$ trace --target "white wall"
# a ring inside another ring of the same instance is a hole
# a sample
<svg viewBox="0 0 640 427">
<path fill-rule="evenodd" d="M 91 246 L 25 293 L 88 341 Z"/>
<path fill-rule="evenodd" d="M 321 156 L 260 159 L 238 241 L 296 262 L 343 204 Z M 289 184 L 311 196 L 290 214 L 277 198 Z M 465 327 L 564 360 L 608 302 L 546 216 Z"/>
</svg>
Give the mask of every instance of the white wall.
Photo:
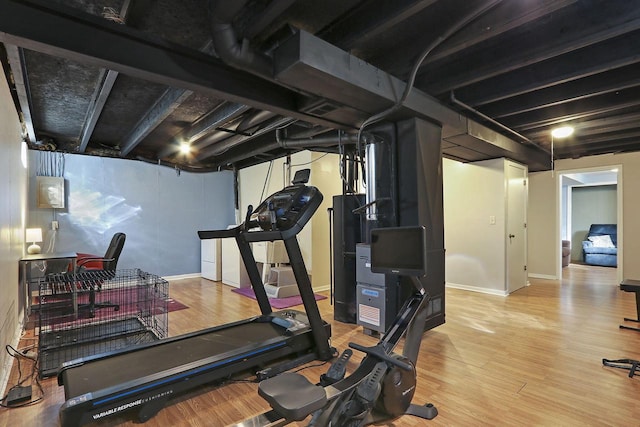
<svg viewBox="0 0 640 427">
<path fill-rule="evenodd" d="M 621 166 L 621 179 L 618 183 L 622 191 L 622 205 L 623 217 L 622 232 L 619 236 L 619 242 L 622 246 L 622 256 L 618 258 L 619 275 L 630 278 L 640 278 L 640 238 L 640 199 L 637 194 L 640 187 L 640 152 L 609 155 L 591 156 L 578 159 L 557 160 L 555 164 L 557 172 L 570 171 L 608 166 L 614 167 Z M 530 173 L 529 237 L 537 237 L 529 241 L 530 275 L 534 274 L 549 277 L 557 277 L 556 268 L 559 261 L 559 245 L 557 236 L 559 232 L 559 211 L 556 181 L 560 173 L 546 172 Z"/>
<path fill-rule="evenodd" d="M 24 232 L 26 217 L 27 183 L 26 146 L 23 155 L 21 128 L 11 95 L 5 79 L 0 79 L 0 218 L 0 342 L 2 346 L 0 354 L 0 391 L 3 395 L 12 360 L 4 350 L 6 344 L 16 345 L 23 315 L 18 294 L 18 262 L 24 253 Z"/>
<path fill-rule="evenodd" d="M 339 156 L 334 154 L 322 154 L 304 151 L 291 155 L 291 180 L 297 170 L 311 168 L 310 184 L 318 188 L 323 195 L 323 201 L 311 220 L 299 234 L 298 239 L 306 267 L 311 276 L 314 289 L 319 290 L 328 289 L 330 281 L 329 252 L 329 232 L 327 208 L 332 206 L 332 195 L 341 194 L 342 190 L 339 173 Z M 268 180 L 269 163 L 259 164 L 239 171 L 239 178 L 240 208 L 237 219 L 238 223 L 243 222 L 249 203 L 256 207 L 266 197 L 288 185 L 284 180 L 284 169 L 285 157 L 273 161 L 270 176 Z M 266 190 L 263 195 L 263 188 L 267 182 Z"/>
<path fill-rule="evenodd" d="M 473 163 L 462 163 L 443 158 L 444 219 L 445 227 L 445 276 L 447 285 L 467 289 L 491 293 L 504 294 L 506 288 L 505 239 L 506 205 L 504 158 Z M 495 224 L 490 224 L 489 217 L 495 217 Z"/>
<path fill-rule="evenodd" d="M 556 234 L 559 218 L 557 187 L 555 181 L 550 172 L 529 173 L 528 214 L 528 245 L 527 249 L 528 257 L 527 261 L 529 276 L 550 279 L 556 277 L 555 268 L 556 259 L 560 257 L 560 243 Z"/>
</svg>

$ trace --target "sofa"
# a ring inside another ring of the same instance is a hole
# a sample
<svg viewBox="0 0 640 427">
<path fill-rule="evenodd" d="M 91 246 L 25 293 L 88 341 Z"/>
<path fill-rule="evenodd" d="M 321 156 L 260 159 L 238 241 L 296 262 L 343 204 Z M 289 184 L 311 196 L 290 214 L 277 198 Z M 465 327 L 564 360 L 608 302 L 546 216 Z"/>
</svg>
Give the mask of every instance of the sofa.
<svg viewBox="0 0 640 427">
<path fill-rule="evenodd" d="M 592 224 L 585 239 L 582 243 L 585 264 L 593 265 L 615 267 L 617 266 L 617 224 Z"/>
<path fill-rule="evenodd" d="M 569 265 L 571 258 L 571 242 L 568 240 L 562 240 L 562 267 L 566 267 Z"/>
</svg>

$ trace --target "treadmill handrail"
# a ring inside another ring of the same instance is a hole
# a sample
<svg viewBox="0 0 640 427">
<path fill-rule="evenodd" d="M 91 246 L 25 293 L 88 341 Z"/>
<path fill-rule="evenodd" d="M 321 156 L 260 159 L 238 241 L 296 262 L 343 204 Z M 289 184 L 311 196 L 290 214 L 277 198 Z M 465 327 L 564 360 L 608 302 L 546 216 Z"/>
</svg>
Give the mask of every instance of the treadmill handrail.
<svg viewBox="0 0 640 427">
<path fill-rule="evenodd" d="M 215 230 L 208 230 L 198 231 L 198 235 L 201 240 L 208 239 L 224 238 L 235 237 L 240 234 L 241 228 L 243 226 L 238 226 L 229 229 Z"/>
</svg>

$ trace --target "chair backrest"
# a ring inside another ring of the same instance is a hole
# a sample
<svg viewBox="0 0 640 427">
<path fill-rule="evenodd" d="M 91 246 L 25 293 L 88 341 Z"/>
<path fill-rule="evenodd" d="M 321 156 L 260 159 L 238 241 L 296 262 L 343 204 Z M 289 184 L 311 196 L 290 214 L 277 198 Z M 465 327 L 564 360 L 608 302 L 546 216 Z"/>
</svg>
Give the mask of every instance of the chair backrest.
<svg viewBox="0 0 640 427">
<path fill-rule="evenodd" d="M 112 260 L 110 261 L 103 261 L 103 270 L 113 271 L 116 269 L 117 263 L 123 248 L 127 236 L 123 233 L 116 233 L 113 237 L 105 254 L 104 259 L 107 260 Z"/>
</svg>

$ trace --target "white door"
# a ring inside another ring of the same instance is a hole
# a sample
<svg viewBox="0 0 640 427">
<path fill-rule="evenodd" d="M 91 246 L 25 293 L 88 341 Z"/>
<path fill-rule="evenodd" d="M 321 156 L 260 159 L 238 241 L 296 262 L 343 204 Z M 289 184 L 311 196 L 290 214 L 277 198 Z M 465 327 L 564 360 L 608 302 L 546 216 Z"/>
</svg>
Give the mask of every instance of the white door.
<svg viewBox="0 0 640 427">
<path fill-rule="evenodd" d="M 525 286 L 527 282 L 526 259 L 527 234 L 526 221 L 527 189 L 527 171 L 526 167 L 512 162 L 506 162 L 507 188 L 507 240 L 506 244 L 507 248 L 507 292 L 511 293 Z"/>
</svg>

